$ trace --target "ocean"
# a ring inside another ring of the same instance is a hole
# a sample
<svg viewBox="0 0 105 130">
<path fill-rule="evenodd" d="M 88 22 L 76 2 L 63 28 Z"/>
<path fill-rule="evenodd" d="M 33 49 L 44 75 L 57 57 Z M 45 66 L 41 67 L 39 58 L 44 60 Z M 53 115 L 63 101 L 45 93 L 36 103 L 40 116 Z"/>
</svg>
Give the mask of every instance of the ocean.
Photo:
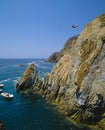
<svg viewBox="0 0 105 130">
<path fill-rule="evenodd" d="M 43 78 L 46 72 L 50 72 L 52 68 L 55 64 L 51 63 L 44 62 L 44 60 L 42 59 L 0 59 L 0 83 L 4 84 L 4 86 L 2 89 L 3 92 L 8 92 L 14 95 L 14 97 L 12 100 L 8 100 L 3 97 L 0 94 L 0 120 L 2 120 L 4 124 L 5 129 L 8 130 L 88 130 L 88 128 L 84 128 L 78 127 L 74 125 L 68 121 L 53 109 L 49 106 L 46 103 L 42 97 L 34 94 L 28 95 L 30 94 L 22 94 L 17 92 L 16 89 L 16 83 L 18 80 L 22 75 L 28 66 L 32 63 L 34 63 L 38 71 L 41 78 Z M 20 64 L 24 64 L 26 66 L 20 66 Z"/>
</svg>

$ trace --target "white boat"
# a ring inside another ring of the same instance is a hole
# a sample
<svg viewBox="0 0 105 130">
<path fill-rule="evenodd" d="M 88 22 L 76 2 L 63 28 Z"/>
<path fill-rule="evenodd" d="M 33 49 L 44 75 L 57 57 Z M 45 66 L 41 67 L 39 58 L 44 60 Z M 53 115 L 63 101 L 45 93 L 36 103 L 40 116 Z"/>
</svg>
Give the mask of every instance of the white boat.
<svg viewBox="0 0 105 130">
<path fill-rule="evenodd" d="M 4 85 L 5 84 L 0 84 L 0 88 L 2 88 Z"/>
<path fill-rule="evenodd" d="M 12 99 L 13 98 L 13 94 L 8 93 L 6 92 L 2 92 L 1 95 L 2 96 L 8 99 Z"/>
</svg>

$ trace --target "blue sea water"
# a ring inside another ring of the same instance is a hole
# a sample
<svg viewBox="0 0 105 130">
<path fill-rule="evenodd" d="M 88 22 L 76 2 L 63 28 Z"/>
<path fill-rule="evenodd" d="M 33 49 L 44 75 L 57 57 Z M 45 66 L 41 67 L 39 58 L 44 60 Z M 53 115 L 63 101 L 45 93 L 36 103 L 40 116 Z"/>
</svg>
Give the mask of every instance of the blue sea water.
<svg viewBox="0 0 105 130">
<path fill-rule="evenodd" d="M 12 100 L 7 100 L 1 96 L 0 97 L 0 120 L 2 120 L 6 129 L 7 130 L 88 130 L 88 128 L 84 128 L 78 127 L 69 122 L 52 109 L 50 108 L 40 96 L 36 95 L 21 94 L 16 91 L 16 84 L 17 80 L 21 77 L 27 67 L 32 63 L 34 63 L 42 79 L 46 72 L 50 72 L 54 64 L 50 63 L 44 62 L 44 60 L 39 59 L 0 59 L 0 83 L 3 83 L 4 85 L 5 86 L 1 89 L 5 92 L 13 93 L 14 97 Z M 25 64 L 24 68 L 20 66 L 20 64 Z"/>
</svg>

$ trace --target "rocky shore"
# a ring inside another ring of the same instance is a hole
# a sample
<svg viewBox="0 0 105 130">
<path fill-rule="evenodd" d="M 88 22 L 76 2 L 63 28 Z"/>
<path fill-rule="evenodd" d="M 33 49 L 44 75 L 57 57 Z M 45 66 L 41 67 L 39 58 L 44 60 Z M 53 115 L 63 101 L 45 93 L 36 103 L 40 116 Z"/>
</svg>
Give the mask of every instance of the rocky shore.
<svg viewBox="0 0 105 130">
<path fill-rule="evenodd" d="M 58 111 L 64 115 L 64 116 L 78 124 L 85 124 L 89 125 L 92 129 L 97 130 L 105 130 L 105 14 L 102 15 L 97 17 L 92 21 L 84 27 L 84 29 L 80 35 L 75 37 L 74 40 L 72 37 L 66 45 L 70 47 L 69 48 L 68 51 L 64 51 L 62 56 L 58 61 L 54 68 L 52 69 L 51 73 L 46 74 L 45 79 L 44 77 L 44 82 L 41 82 L 40 78 L 37 78 L 36 74 L 36 70 L 32 69 L 32 73 L 28 68 L 20 80 L 17 85 L 17 90 L 21 90 L 23 91 L 27 89 L 29 89 L 30 86 L 34 86 L 34 90 L 38 92 L 43 93 L 45 100 L 49 101 L 52 104 L 54 104 L 58 106 Z M 31 68 L 35 68 L 34 67 L 34 65 L 31 65 Z M 29 70 L 30 74 L 28 72 Z M 62 51 L 64 50 L 63 48 Z"/>
</svg>

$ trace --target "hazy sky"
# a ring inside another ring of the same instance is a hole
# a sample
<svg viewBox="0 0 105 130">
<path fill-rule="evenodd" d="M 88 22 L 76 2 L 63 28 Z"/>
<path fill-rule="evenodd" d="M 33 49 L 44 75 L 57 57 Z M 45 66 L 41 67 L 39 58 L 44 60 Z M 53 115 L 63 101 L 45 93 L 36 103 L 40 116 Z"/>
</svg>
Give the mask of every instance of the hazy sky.
<svg viewBox="0 0 105 130">
<path fill-rule="evenodd" d="M 59 51 L 64 45 L 64 44 L 68 38 L 75 35 L 80 33 L 85 25 L 90 21 L 88 20 L 93 20 L 96 16 L 100 15 L 105 12 L 105 0 L 0 0 L 0 58 L 45 58 L 47 57 L 51 54 L 56 51 Z M 74 30 L 71 26 L 74 24 L 80 26 Z"/>
</svg>

